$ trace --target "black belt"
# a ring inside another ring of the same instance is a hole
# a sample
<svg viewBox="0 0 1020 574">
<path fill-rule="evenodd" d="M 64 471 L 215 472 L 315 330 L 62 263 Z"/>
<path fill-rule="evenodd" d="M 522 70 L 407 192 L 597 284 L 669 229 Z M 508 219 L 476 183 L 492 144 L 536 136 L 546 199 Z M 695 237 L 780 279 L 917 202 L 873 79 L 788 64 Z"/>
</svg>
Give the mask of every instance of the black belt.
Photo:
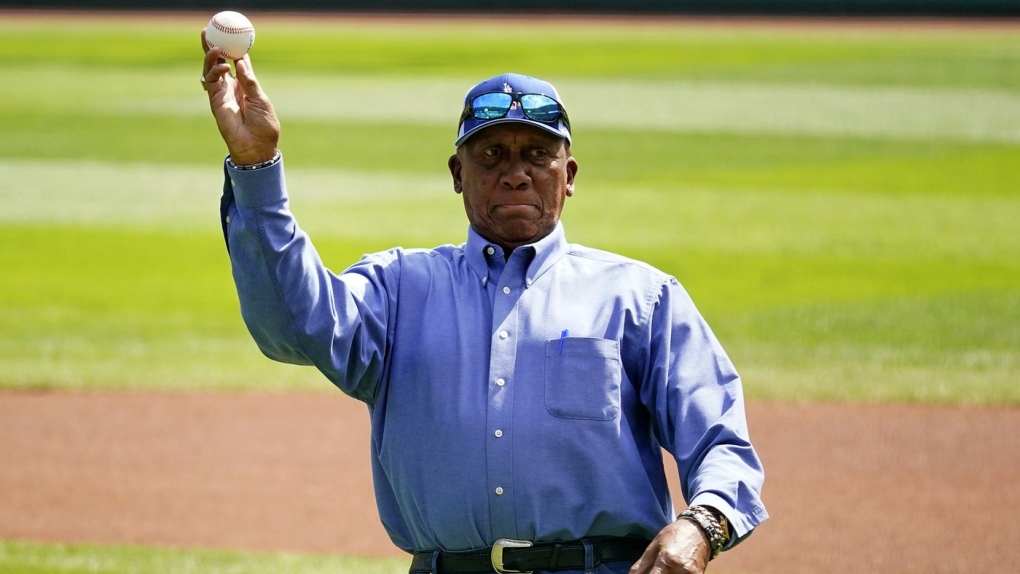
<svg viewBox="0 0 1020 574">
<path fill-rule="evenodd" d="M 439 552 L 437 558 L 434 552 L 419 552 L 414 554 L 410 570 L 411 574 L 433 572 L 433 559 L 436 558 L 436 574 L 500 573 L 569 570 L 580 570 L 585 568 L 585 547 L 583 541 L 577 541 L 533 544 L 526 541 L 499 539 L 490 550 L 478 552 Z M 644 539 L 632 538 L 594 538 L 585 540 L 592 545 L 593 566 L 603 563 L 623 561 L 634 562 L 642 555 L 650 542 Z"/>
</svg>

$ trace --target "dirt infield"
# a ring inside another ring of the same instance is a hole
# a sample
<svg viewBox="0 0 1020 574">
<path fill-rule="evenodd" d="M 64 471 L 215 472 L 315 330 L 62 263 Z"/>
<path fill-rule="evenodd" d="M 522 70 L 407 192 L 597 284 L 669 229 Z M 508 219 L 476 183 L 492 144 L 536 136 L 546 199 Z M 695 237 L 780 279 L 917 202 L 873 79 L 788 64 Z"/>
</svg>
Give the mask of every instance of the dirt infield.
<svg viewBox="0 0 1020 574">
<path fill-rule="evenodd" d="M 363 406 L 336 393 L 291 395 L 0 393 L 0 539 L 226 548 L 398 556 L 378 524 L 369 475 L 367 415 Z M 889 406 L 750 404 L 748 410 L 752 434 L 764 461 L 767 475 L 764 497 L 773 518 L 740 548 L 720 558 L 709 571 L 723 573 L 1002 573 L 1020 571 L 1020 436 L 1020 409 Z"/>
</svg>

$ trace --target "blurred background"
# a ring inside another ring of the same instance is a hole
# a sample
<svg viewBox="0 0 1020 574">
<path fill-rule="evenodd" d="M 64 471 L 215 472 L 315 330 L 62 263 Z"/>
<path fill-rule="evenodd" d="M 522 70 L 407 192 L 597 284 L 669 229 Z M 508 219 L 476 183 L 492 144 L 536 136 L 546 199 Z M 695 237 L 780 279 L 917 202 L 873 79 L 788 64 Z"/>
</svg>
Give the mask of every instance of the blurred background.
<svg viewBox="0 0 1020 574">
<path fill-rule="evenodd" d="M 289 0 L 285 5 L 271 0 L 245 0 L 229 3 L 229 8 L 238 11 L 305 11 L 309 10 L 343 12 L 351 11 L 425 13 L 516 13 L 522 15 L 562 13 L 580 14 L 587 13 L 619 14 L 812 15 L 837 16 L 861 15 L 874 16 L 1014 16 L 1020 13 L 1020 4 L 1014 0 L 668 0 L 636 0 L 624 2 L 609 0 L 489 0 L 483 3 L 466 0 Z M 225 4 L 209 0 L 178 0 L 171 2 L 116 0 L 4 0 L 0 5 L 15 8 L 36 8 L 194 10 L 222 10 Z"/>
<path fill-rule="evenodd" d="M 510 70 L 533 74 L 556 84 L 573 121 L 581 173 L 563 218 L 570 240 L 645 260 L 679 277 L 743 375 L 752 432 L 769 472 L 764 496 L 774 517 L 759 534 L 712 566 L 715 572 L 1017 572 L 1019 528 L 1003 518 L 1020 511 L 1020 445 L 1020 107 L 1020 1 L 776 2 L 516 2 L 272 3 L 0 2 L 0 572 L 401 572 L 406 561 L 355 560 L 386 545 L 367 487 L 364 407 L 340 396 L 313 370 L 272 363 L 260 355 L 241 323 L 218 219 L 224 150 L 200 87 L 199 29 L 221 8 L 244 11 L 258 30 L 251 58 L 283 121 L 291 206 L 329 266 L 338 271 L 368 251 L 463 242 L 467 223 L 446 171 L 464 92 L 479 79 Z"/>
</svg>

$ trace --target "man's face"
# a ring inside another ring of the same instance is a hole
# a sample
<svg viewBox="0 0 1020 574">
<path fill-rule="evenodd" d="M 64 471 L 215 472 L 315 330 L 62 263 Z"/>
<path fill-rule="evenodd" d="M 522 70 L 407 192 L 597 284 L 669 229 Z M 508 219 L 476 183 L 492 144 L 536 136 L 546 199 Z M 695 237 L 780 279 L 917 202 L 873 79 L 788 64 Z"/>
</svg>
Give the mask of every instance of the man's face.
<svg viewBox="0 0 1020 574">
<path fill-rule="evenodd" d="M 551 233 L 558 223 L 565 199 L 574 193 L 574 179 L 578 166 L 564 139 L 538 128 L 520 123 L 504 123 L 485 128 L 469 138 L 448 161 L 455 191 L 462 194 L 468 219 L 474 230 L 483 237 L 501 246 L 507 254 L 516 247 L 535 242 Z"/>
</svg>

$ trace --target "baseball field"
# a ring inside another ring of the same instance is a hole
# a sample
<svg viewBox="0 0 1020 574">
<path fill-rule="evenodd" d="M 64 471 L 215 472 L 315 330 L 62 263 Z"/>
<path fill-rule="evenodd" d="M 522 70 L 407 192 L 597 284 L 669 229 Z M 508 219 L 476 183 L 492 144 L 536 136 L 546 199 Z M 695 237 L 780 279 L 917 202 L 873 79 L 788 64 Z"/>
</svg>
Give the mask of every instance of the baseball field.
<svg viewBox="0 0 1020 574">
<path fill-rule="evenodd" d="M 709 569 L 720 574 L 860 572 L 1017 572 L 1020 563 L 1020 380 L 1020 22 L 915 21 L 537 19 L 306 17 L 249 13 L 258 33 L 251 59 L 281 118 L 292 208 L 330 266 L 338 271 L 367 251 L 462 242 L 468 224 L 446 171 L 464 91 L 478 80 L 508 70 L 536 75 L 557 84 L 573 122 L 580 172 L 563 218 L 570 240 L 643 259 L 679 277 L 742 373 L 752 438 L 760 447 L 767 475 L 764 498 L 773 516 L 749 541 Z M 199 31 L 211 15 L 0 13 L 0 573 L 399 573 L 408 562 L 389 546 L 372 503 L 365 410 L 309 369 L 275 364 L 260 355 L 241 324 L 218 220 L 224 148 L 201 90 Z"/>
</svg>

